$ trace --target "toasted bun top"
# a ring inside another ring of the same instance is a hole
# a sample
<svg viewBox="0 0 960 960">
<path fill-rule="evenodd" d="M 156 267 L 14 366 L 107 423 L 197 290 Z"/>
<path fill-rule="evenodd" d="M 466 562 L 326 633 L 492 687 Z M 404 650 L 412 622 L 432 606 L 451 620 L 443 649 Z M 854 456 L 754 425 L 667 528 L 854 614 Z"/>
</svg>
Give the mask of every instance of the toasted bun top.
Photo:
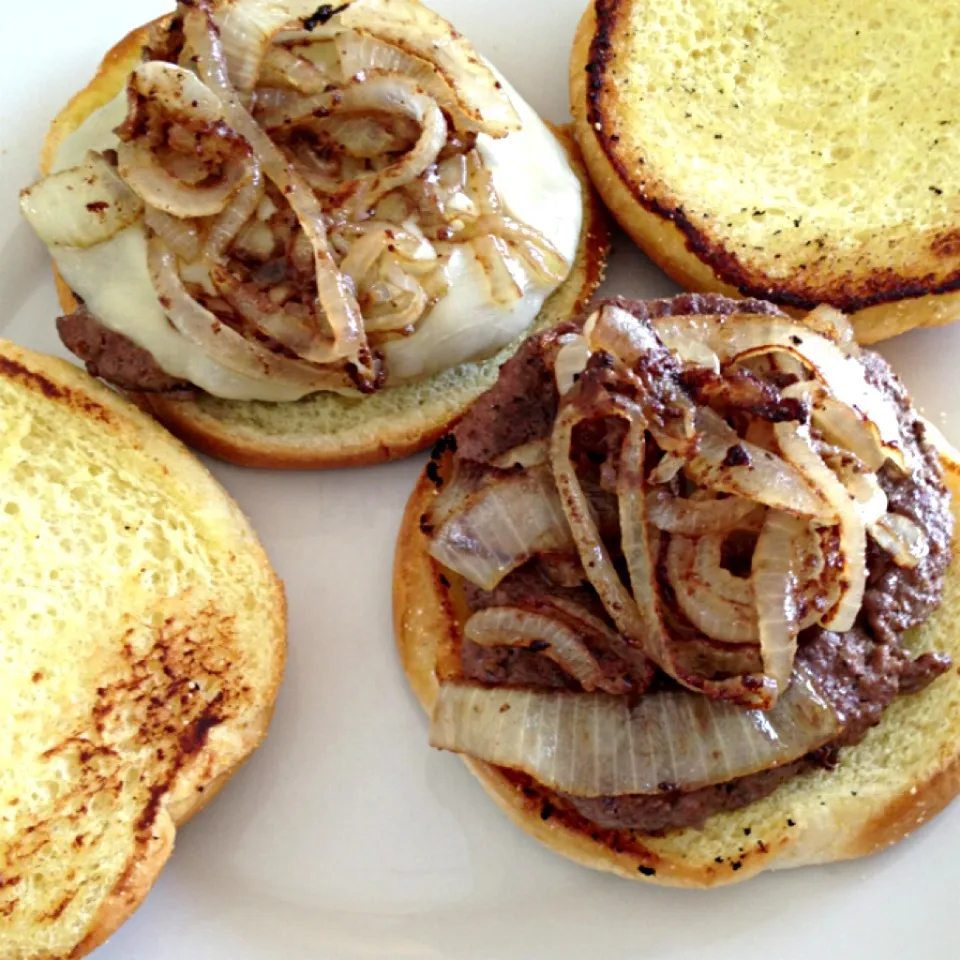
<svg viewBox="0 0 960 960">
<path fill-rule="evenodd" d="M 960 225 L 956 212 L 960 176 L 952 160 L 960 141 L 949 105 L 960 90 L 960 74 L 949 54 L 960 35 L 960 13 L 944 2 L 919 19 L 911 7 L 872 0 L 844 0 L 825 9 L 798 2 L 773 4 L 765 0 L 739 0 L 720 9 L 705 0 L 651 4 L 633 0 L 598 0 L 585 14 L 575 45 L 572 64 L 573 109 L 591 173 L 618 218 L 657 261 L 687 286 L 766 298 L 786 307 L 808 309 L 825 301 L 851 315 L 876 308 L 857 328 L 870 341 L 920 323 L 946 322 L 960 314 L 955 297 L 937 313 L 930 304 L 920 304 L 917 318 L 879 308 L 931 296 L 944 297 L 960 287 Z"/>
<path fill-rule="evenodd" d="M 0 562 L 0 602 L 4 625 L 0 641 L 0 684 L 4 692 L 0 762 L 0 916 L 0 957 L 79 957 L 105 939 L 139 905 L 172 849 L 174 828 L 204 804 L 264 737 L 282 676 L 285 653 L 286 615 L 283 589 L 245 517 L 204 467 L 161 427 L 70 364 L 0 341 L 0 518 L 4 547 Z"/>
</svg>

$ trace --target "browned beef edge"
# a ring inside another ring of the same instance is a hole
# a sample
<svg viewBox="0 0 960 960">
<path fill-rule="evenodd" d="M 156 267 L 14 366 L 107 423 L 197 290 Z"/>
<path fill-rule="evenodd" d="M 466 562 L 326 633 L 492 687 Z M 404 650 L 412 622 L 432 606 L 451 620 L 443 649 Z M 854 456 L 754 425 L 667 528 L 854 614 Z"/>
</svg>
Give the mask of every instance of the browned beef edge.
<svg viewBox="0 0 960 960">
<path fill-rule="evenodd" d="M 63 344 L 82 361 L 91 375 L 102 379 L 121 389 L 142 392 L 165 392 L 176 394 L 192 389 L 188 382 L 168 375 L 160 366 L 149 351 L 139 346 L 125 336 L 108 329 L 81 303 L 73 313 L 57 319 L 57 328 Z"/>
</svg>

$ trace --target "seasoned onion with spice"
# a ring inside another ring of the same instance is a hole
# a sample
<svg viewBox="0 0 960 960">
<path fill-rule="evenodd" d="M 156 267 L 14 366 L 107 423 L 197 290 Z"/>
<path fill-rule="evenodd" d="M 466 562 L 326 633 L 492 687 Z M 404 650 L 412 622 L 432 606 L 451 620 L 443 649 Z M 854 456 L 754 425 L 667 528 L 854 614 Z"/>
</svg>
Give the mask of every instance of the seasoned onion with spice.
<svg viewBox="0 0 960 960">
<path fill-rule="evenodd" d="M 867 535 L 901 567 L 917 566 L 928 548 L 923 532 L 908 518 L 890 511 L 877 472 L 890 461 L 896 471 L 900 446 L 896 409 L 866 380 L 841 319 L 822 314 L 818 333 L 784 319 L 743 315 L 669 317 L 652 323 L 639 320 L 617 303 L 608 303 L 586 319 L 581 332 L 562 333 L 552 359 L 558 407 L 544 460 L 545 438 L 499 457 L 497 469 L 511 469 L 462 494 L 460 504 L 441 526 L 428 529 L 433 557 L 488 591 L 518 566 L 566 541 L 580 562 L 572 579 L 560 571 L 558 583 L 589 584 L 622 651 L 643 658 L 694 695 L 752 710 L 773 710 L 791 686 L 800 633 L 816 625 L 838 632 L 851 630 L 865 601 Z M 537 648 L 531 625 L 492 607 L 476 623 L 514 624 L 483 633 L 483 644 Z M 602 690 L 572 631 L 545 651 L 588 691 Z M 522 499 L 529 529 L 521 531 L 515 506 L 478 511 L 469 505 L 517 498 L 520 492 L 541 500 L 539 511 Z M 617 523 L 603 521 L 603 498 L 616 496 Z M 547 559 L 540 566 L 548 580 L 558 576 Z M 461 466 L 452 487 L 470 474 Z M 448 489 L 436 503 L 449 502 L 454 494 Z"/>
<path fill-rule="evenodd" d="M 174 327 L 208 330 L 211 316 L 249 346 L 220 353 L 215 338 L 194 336 L 190 342 L 213 363 L 270 355 L 269 376 L 279 390 L 262 389 L 263 397 L 295 394 L 294 384 L 336 382 L 342 390 L 370 392 L 389 382 L 428 376 L 432 353 L 453 357 L 446 366 L 489 356 L 512 341 L 571 270 L 582 217 L 581 187 L 559 143 L 525 104 L 514 105 L 509 89 L 449 24 L 415 0 L 360 0 L 329 8 L 296 0 L 194 0 L 182 3 L 169 27 L 153 29 L 145 58 L 128 76 L 127 116 L 96 163 L 93 181 L 82 188 L 95 208 L 71 225 L 55 206 L 75 186 L 59 173 L 23 194 L 24 211 L 51 246 L 91 247 L 133 224 L 171 252 L 162 273 L 170 285 L 173 272 L 182 290 L 170 320 Z M 446 299 L 463 304 L 461 357 L 452 340 Z M 544 200 L 556 180 L 564 207 L 564 225 Z M 543 171 L 534 204 L 515 188 Z M 325 368 L 322 376 L 303 378 L 304 364 Z M 545 162 L 531 163 L 514 134 Z M 157 305 L 165 311 L 169 297 L 155 285 Z M 419 368 L 405 353 L 423 353 Z M 121 321 L 97 317 L 110 330 Z"/>
</svg>

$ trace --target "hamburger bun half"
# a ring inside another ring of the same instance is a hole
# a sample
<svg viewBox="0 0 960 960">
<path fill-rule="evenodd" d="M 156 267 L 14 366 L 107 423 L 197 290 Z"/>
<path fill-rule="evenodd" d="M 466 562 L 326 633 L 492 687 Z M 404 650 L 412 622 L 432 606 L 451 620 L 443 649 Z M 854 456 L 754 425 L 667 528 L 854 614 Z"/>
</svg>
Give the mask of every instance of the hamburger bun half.
<svg viewBox="0 0 960 960">
<path fill-rule="evenodd" d="M 581 864 L 629 878 L 682 887 L 708 887 L 741 881 L 764 871 L 866 856 L 900 840 L 944 808 L 960 791 L 960 630 L 956 629 L 960 600 L 960 556 L 955 543 L 940 606 L 924 623 L 902 635 L 902 644 L 912 657 L 935 649 L 951 656 L 954 666 L 920 693 L 898 697 L 859 744 L 841 749 L 835 770 L 811 769 L 778 786 L 772 793 L 737 810 L 711 814 L 701 829 L 689 827 L 654 836 L 634 830 L 600 828 L 529 776 L 460 755 L 490 796 L 515 824 L 552 849 Z M 459 645 L 467 615 L 459 576 L 432 559 L 420 521 L 437 495 L 437 462 L 424 471 L 408 503 L 398 539 L 394 571 L 394 622 L 401 663 L 422 709 L 432 716 L 441 676 L 459 675 Z M 960 456 L 929 426 L 926 433 L 939 450 L 956 517 L 960 500 Z"/>
<path fill-rule="evenodd" d="M 0 341 L 0 471 L 3 475 L 0 516 L 4 550 L 0 565 L 0 599 L 5 619 L 0 644 L 0 679 L 4 692 L 0 803 L 4 812 L 0 843 L 0 957 L 81 957 L 106 940 L 141 904 L 172 852 L 176 830 L 209 802 L 264 739 L 282 678 L 286 646 L 286 607 L 283 588 L 244 515 L 196 458 L 156 422 L 71 364 Z"/>
<path fill-rule="evenodd" d="M 832 19 L 798 0 L 776 5 L 764 0 L 743 0 L 730 4 L 598 0 L 589 4 L 576 33 L 570 67 L 572 107 L 578 139 L 594 184 L 620 224 L 651 259 L 687 290 L 763 298 L 799 314 L 825 302 L 849 315 L 861 342 L 875 342 L 917 327 L 946 324 L 960 317 L 960 226 L 957 219 L 956 112 L 950 91 L 960 91 L 960 71 L 950 57 L 960 35 L 960 15 L 949 3 L 939 3 L 919 19 L 911 6 L 849 0 L 830 6 Z"/>
<path fill-rule="evenodd" d="M 430 445 L 456 421 L 477 397 L 494 382 L 500 365 L 529 333 L 544 329 L 584 307 L 601 281 L 609 248 L 609 235 L 604 212 L 591 187 L 571 128 L 554 128 L 583 186 L 584 218 L 579 249 L 569 277 L 548 299 L 530 329 L 518 340 L 486 360 L 461 364 L 420 381 L 406 383 L 362 397 L 346 397 L 331 393 L 315 393 L 297 402 L 277 403 L 222 400 L 201 392 L 191 399 L 174 399 L 161 394 L 133 393 L 130 398 L 194 448 L 224 460 L 247 466 L 303 469 L 366 465 L 402 457 Z M 50 128 L 41 156 L 41 173 L 50 173 L 62 142 L 93 112 L 113 100 L 140 59 L 150 24 L 132 31 L 105 56 L 94 78 L 60 113 Z M 64 312 L 72 312 L 77 305 L 70 289 L 57 277 L 57 293 Z"/>
</svg>

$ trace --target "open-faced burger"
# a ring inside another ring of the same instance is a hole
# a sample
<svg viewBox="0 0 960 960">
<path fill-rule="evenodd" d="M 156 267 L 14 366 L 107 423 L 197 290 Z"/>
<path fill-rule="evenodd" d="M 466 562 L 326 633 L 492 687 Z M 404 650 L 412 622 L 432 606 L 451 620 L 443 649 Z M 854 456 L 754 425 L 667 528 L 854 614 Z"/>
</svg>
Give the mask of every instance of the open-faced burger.
<svg viewBox="0 0 960 960">
<path fill-rule="evenodd" d="M 435 440 L 495 378 L 497 367 L 528 334 L 583 306 L 599 280 L 607 242 L 573 141 L 564 131 L 553 131 L 447 22 L 414 0 L 357 0 L 334 6 L 290 0 L 182 0 L 175 13 L 129 35 L 107 54 L 97 75 L 53 123 L 42 156 L 43 180 L 23 192 L 22 209 L 53 257 L 61 282 L 61 338 L 96 374 L 128 392 L 175 432 L 204 450 L 242 463 L 304 467 L 371 462 L 410 452 Z"/>
<path fill-rule="evenodd" d="M 696 887 L 742 879 L 761 870 L 859 856 L 899 839 L 945 805 L 960 788 L 960 677 L 949 667 L 960 651 L 956 619 L 960 576 L 951 555 L 954 519 L 948 483 L 956 483 L 957 464 L 882 358 L 858 347 L 843 316 L 822 307 L 798 323 L 765 302 L 685 294 L 669 301 L 604 301 L 589 316 L 531 338 L 502 369 L 498 382 L 439 445 L 407 508 L 395 568 L 395 617 L 402 660 L 413 690 L 432 716 L 431 744 L 460 754 L 498 804 L 525 830 L 574 860 L 639 879 Z"/>
</svg>

